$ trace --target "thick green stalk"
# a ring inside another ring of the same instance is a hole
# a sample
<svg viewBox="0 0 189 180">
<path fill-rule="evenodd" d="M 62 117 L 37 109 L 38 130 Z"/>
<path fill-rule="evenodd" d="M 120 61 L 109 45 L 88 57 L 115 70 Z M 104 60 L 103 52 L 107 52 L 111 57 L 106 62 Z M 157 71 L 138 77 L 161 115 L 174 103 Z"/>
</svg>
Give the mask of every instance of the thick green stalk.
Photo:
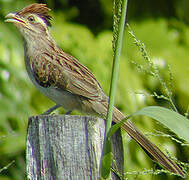
<svg viewBox="0 0 189 180">
<path fill-rule="evenodd" d="M 118 78 L 119 68 L 120 59 L 122 44 L 123 37 L 124 31 L 124 27 L 126 19 L 127 1 L 129 0 L 122 0 L 123 2 L 119 2 L 122 1 L 120 0 L 118 0 L 115 2 L 119 1 L 118 6 L 118 8 L 115 3 L 114 10 L 117 8 L 117 15 L 114 16 L 114 31 L 113 38 L 114 36 L 113 47 L 114 53 L 113 64 L 111 81 L 110 90 L 110 96 L 108 109 L 106 127 L 106 138 L 104 144 L 104 148 L 103 155 L 101 163 L 101 167 L 100 171 L 101 177 L 100 179 L 108 179 L 110 175 L 112 163 L 113 156 L 111 148 L 111 144 L 110 139 L 108 136 L 111 127 L 112 121 L 112 114 L 113 110 L 115 93 L 116 89 L 116 83 Z M 122 3 L 122 8 L 120 7 L 120 3 Z M 119 19 L 120 16 L 120 21 Z"/>
<path fill-rule="evenodd" d="M 112 121 L 112 115 L 114 103 L 114 99 L 116 90 L 116 83 L 118 78 L 119 68 L 122 45 L 122 42 L 124 33 L 124 29 L 126 21 L 127 4 L 128 0 L 123 0 L 122 4 L 122 8 L 120 20 L 118 28 L 118 33 L 116 42 L 115 47 L 115 52 L 113 61 L 113 65 L 111 81 L 110 89 L 110 93 L 109 98 L 110 96 L 109 103 L 107 117 L 106 135 L 106 137 L 111 127 Z"/>
</svg>

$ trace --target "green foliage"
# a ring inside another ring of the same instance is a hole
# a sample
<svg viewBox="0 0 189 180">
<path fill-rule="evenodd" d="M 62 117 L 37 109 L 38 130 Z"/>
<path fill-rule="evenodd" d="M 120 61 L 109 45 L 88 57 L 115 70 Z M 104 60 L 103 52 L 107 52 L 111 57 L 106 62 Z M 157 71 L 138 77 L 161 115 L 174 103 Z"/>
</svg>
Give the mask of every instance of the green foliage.
<svg viewBox="0 0 189 180">
<path fill-rule="evenodd" d="M 168 24 L 162 19 L 157 21 L 149 20 L 145 21 L 141 24 L 135 25 L 131 24 L 132 29 L 135 28 L 135 33 L 139 39 L 144 40 L 145 38 L 145 43 L 147 48 L 151 55 L 153 55 L 151 59 L 154 64 L 159 68 L 161 73 L 163 77 L 162 77 L 169 86 L 170 91 L 173 93 L 172 96 L 174 99 L 175 93 L 179 96 L 173 100 L 179 107 L 180 112 L 186 112 L 188 105 L 188 94 L 187 89 L 183 82 L 189 81 L 187 77 L 188 71 L 185 67 L 187 67 L 189 63 L 187 59 L 188 53 L 187 54 L 188 48 L 188 44 L 189 42 L 187 38 L 185 40 L 185 44 L 184 46 L 179 43 L 179 32 L 169 29 Z M 165 89 L 158 89 L 160 85 L 155 78 L 145 73 L 140 73 L 143 77 L 143 83 L 151 92 L 155 92 L 165 94 Z M 134 46 L 127 47 L 126 53 L 128 52 L 129 59 L 133 60 L 147 69 L 149 64 L 145 63 L 141 57 L 140 54 Z M 185 28 L 184 30 L 187 35 L 189 33 L 189 29 Z M 171 68 L 172 75 L 171 80 L 169 74 Z"/>
<path fill-rule="evenodd" d="M 110 176 L 111 172 L 111 166 L 113 158 L 110 139 L 108 135 L 112 124 L 112 115 L 114 106 L 114 102 L 116 90 L 117 80 L 118 80 L 119 68 L 121 54 L 122 44 L 124 32 L 124 25 L 126 20 L 127 8 L 127 0 L 121 0 L 117 1 L 115 0 L 114 3 L 114 19 L 113 38 L 113 63 L 111 80 L 109 98 L 109 103 L 107 116 L 106 121 L 106 137 L 104 143 L 104 150 L 102 159 L 101 172 L 101 177 L 105 179 L 106 179 Z"/>
<path fill-rule="evenodd" d="M 142 115 L 144 115 L 155 119 L 164 125 L 176 134 L 179 135 L 177 136 L 184 139 L 184 140 L 189 142 L 189 133 L 188 135 L 189 127 L 189 123 L 188 119 L 176 112 L 170 110 L 166 108 L 155 106 L 148 106 L 138 111 L 131 116 Z"/>
<path fill-rule="evenodd" d="M 110 139 L 110 136 L 106 136 L 106 138 L 105 142 L 103 146 L 104 146 L 104 150 L 102 159 L 101 164 L 100 174 L 101 174 L 100 176 L 101 180 L 110 178 L 112 163 L 113 158 L 112 147 Z"/>
</svg>

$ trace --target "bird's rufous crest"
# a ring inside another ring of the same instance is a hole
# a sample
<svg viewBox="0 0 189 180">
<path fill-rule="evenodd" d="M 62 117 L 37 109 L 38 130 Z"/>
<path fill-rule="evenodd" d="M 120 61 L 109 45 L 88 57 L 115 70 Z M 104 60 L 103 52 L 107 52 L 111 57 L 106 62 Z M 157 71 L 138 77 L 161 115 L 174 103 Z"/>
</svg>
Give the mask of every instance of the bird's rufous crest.
<svg viewBox="0 0 189 180">
<path fill-rule="evenodd" d="M 46 6 L 48 5 L 44 4 L 39 4 L 36 3 L 32 4 L 24 8 L 17 13 L 18 15 L 23 16 L 27 15 L 28 13 L 32 13 L 36 14 L 42 18 L 48 26 L 52 26 L 51 25 L 50 21 L 52 18 L 48 13 L 51 9 Z"/>
</svg>

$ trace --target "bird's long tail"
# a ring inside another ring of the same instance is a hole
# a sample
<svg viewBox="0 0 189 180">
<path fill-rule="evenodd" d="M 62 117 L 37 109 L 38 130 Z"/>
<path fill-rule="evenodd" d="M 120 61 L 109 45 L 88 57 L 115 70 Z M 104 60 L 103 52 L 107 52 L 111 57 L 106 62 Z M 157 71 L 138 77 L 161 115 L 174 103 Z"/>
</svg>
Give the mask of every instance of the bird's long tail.
<svg viewBox="0 0 189 180">
<path fill-rule="evenodd" d="M 185 175 L 184 173 L 177 164 L 166 156 L 157 146 L 150 141 L 135 127 L 131 121 L 127 120 L 123 125 L 122 128 L 135 140 L 152 159 L 157 161 L 158 162 L 165 168 L 171 172 L 181 175 L 183 178 Z M 113 117 L 113 121 L 117 123 L 126 117 L 116 108 L 114 108 Z"/>
</svg>

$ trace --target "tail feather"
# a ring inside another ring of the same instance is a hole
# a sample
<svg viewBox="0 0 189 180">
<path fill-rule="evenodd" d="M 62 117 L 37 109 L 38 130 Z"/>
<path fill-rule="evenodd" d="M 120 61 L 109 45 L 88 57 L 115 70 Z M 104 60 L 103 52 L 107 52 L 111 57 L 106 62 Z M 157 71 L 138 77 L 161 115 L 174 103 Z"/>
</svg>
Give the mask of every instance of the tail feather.
<svg viewBox="0 0 189 180">
<path fill-rule="evenodd" d="M 131 121 L 129 121 L 129 120 L 125 122 L 121 128 L 122 128 L 135 140 L 152 159 L 157 161 L 158 162 L 165 168 L 171 172 L 181 175 L 183 177 L 185 177 L 185 174 L 177 164 L 166 156 L 157 146 L 150 141 L 133 125 Z M 113 121 L 117 123 L 126 117 L 116 108 L 114 108 L 113 119 Z"/>
<path fill-rule="evenodd" d="M 131 121 L 127 120 L 122 126 L 121 128 L 125 130 L 142 148 L 149 156 L 152 160 L 154 160 L 158 162 L 166 169 L 173 173 L 178 174 L 183 177 L 185 177 L 185 174 L 177 164 L 166 156 L 157 146 L 150 141 L 133 125 Z M 96 113 L 101 115 L 106 116 L 107 112 L 108 104 L 108 102 L 97 102 L 92 101 L 93 105 L 93 109 Z M 118 123 L 126 117 L 126 116 L 121 113 L 116 107 L 114 107 L 113 116 L 113 121 L 116 123 Z"/>
</svg>

